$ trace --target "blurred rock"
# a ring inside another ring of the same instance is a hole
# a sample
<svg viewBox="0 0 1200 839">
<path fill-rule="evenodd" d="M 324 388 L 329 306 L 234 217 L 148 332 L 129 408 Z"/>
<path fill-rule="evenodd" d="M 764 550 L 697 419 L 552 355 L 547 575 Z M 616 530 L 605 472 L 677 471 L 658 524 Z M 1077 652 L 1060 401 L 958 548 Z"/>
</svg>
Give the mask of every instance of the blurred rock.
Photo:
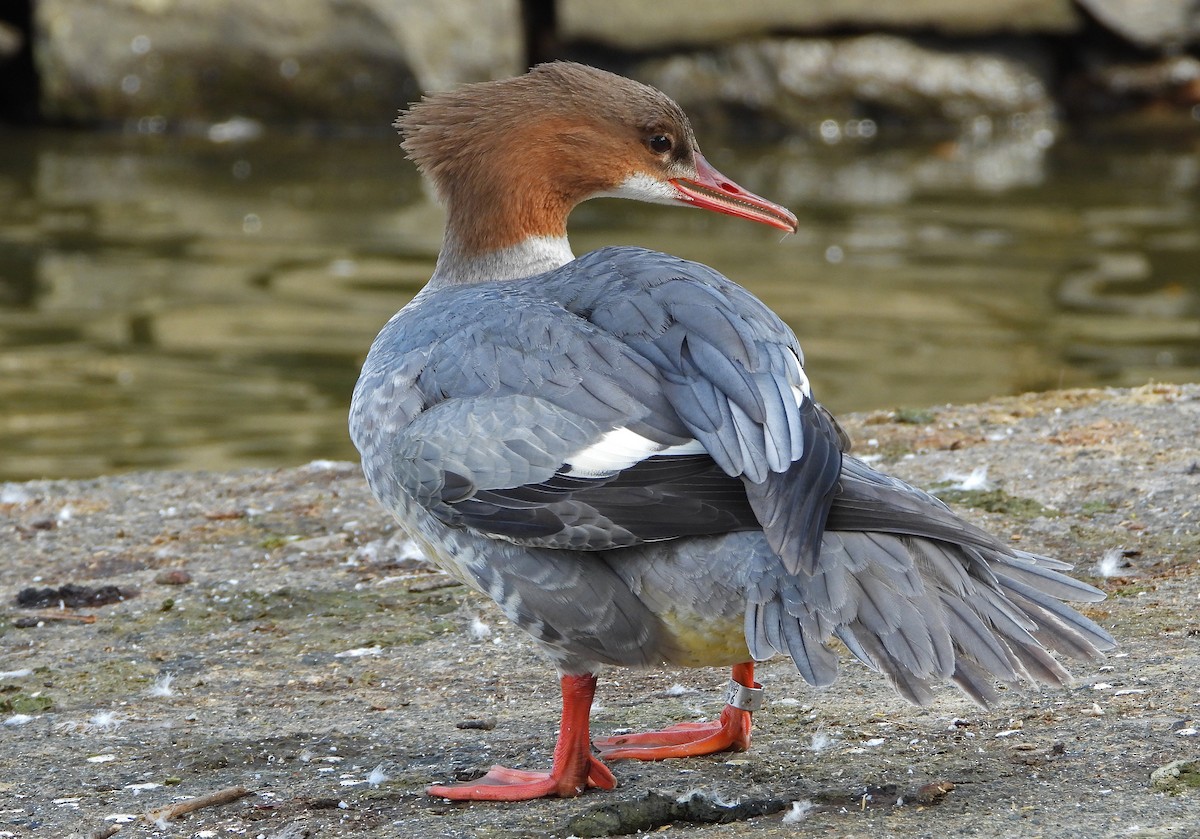
<svg viewBox="0 0 1200 839">
<path fill-rule="evenodd" d="M 1200 60 L 1188 55 L 1181 55 L 1139 64 L 1114 64 L 1101 67 L 1091 74 L 1091 80 L 1114 98 L 1131 100 L 1154 101 L 1175 101 L 1189 106 L 1200 103 Z"/>
<path fill-rule="evenodd" d="M 1151 772 L 1150 779 L 1153 786 L 1157 789 L 1165 790 L 1173 794 L 1179 794 L 1185 792 L 1190 788 L 1200 788 L 1200 761 L 1192 760 L 1177 760 L 1159 767 Z"/>
<path fill-rule="evenodd" d="M 1054 106 L 1045 81 L 1044 58 L 1033 52 L 953 51 L 929 48 L 907 39 L 888 34 L 843 38 L 774 38 L 743 42 L 713 50 L 649 60 L 637 67 L 636 76 L 674 96 L 686 110 L 716 118 L 711 109 L 760 113 L 793 128 L 815 129 L 826 142 L 839 140 L 840 136 L 827 136 L 827 122 L 833 119 L 835 128 L 868 110 L 872 113 L 924 121 L 933 120 L 988 133 L 1000 127 L 996 118 L 1015 118 L 1028 133 L 1054 129 Z"/>
<path fill-rule="evenodd" d="M 995 0 L 983 4 L 954 0 L 907 0 L 903 3 L 874 0 L 761 0 L 755 3 L 732 3 L 727 0 L 692 0 L 684 11 L 672 3 L 647 3 L 642 0 L 614 0 L 601 4 L 585 0 L 558 0 L 559 35 L 565 40 L 588 40 L 622 48 L 641 49 L 724 43 L 731 39 L 785 32 L 815 32 L 839 28 L 937 31 L 948 35 L 976 35 L 998 33 L 1070 33 L 1078 30 L 1082 20 L 1070 0 Z"/>
<path fill-rule="evenodd" d="M 80 122 L 145 119 L 212 122 L 240 115 L 264 121 L 311 121 L 386 124 L 391 110 L 405 106 L 423 90 L 520 72 L 520 40 L 516 0 L 451 0 L 433 5 L 416 0 L 292 0 L 285 5 L 267 0 L 41 0 L 36 5 L 36 42 L 45 117 Z"/>
<path fill-rule="evenodd" d="M 1200 43 L 1200 4 L 1190 0 L 1078 0 L 1079 4 L 1107 28 L 1131 43 L 1143 48 L 1170 51 L 1179 49 L 1189 44 Z"/>
<path fill-rule="evenodd" d="M 0 64 L 15 56 L 20 50 L 23 43 L 23 36 L 19 30 L 4 21 L 0 20 Z"/>
</svg>

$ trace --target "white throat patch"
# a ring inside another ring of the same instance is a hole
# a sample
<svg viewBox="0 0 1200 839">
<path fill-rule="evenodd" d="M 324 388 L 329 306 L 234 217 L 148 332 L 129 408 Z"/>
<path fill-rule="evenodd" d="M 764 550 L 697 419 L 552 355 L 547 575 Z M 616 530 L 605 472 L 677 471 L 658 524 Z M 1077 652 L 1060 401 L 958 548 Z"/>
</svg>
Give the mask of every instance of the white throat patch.
<svg viewBox="0 0 1200 839">
<path fill-rule="evenodd" d="M 678 205 L 687 203 L 680 200 L 680 193 L 669 183 L 644 173 L 636 173 L 630 176 L 613 190 L 598 193 L 596 197 L 618 197 L 652 203 Z"/>
<path fill-rule="evenodd" d="M 455 242 L 447 241 L 443 245 L 431 283 L 464 283 L 518 279 L 546 272 L 563 266 L 576 259 L 566 236 L 533 236 L 511 246 L 483 254 L 465 257 L 460 254 Z"/>
</svg>

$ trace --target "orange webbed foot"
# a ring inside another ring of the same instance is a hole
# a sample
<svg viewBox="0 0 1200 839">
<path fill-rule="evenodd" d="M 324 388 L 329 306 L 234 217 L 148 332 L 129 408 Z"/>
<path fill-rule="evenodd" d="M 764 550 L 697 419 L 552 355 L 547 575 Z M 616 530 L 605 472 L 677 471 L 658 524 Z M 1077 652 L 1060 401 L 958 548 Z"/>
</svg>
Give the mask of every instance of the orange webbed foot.
<svg viewBox="0 0 1200 839">
<path fill-rule="evenodd" d="M 430 786 L 427 790 L 428 795 L 456 800 L 521 801 L 551 796 L 573 797 L 592 787 L 609 790 L 616 787 L 616 781 L 610 770 L 592 754 L 589 739 L 589 715 L 596 685 L 596 677 L 591 674 L 562 676 L 561 681 L 563 707 L 558 741 L 555 748 L 552 767 L 549 772 L 537 772 L 494 766 L 481 778 L 463 784 Z"/>
<path fill-rule="evenodd" d="M 427 789 L 428 795 L 456 800 L 521 801 L 551 796 L 572 797 L 580 794 L 587 788 L 614 789 L 617 783 L 610 770 L 594 756 L 587 755 L 586 774 L 581 782 L 579 772 L 570 770 L 562 771 L 557 766 L 549 772 L 538 772 L 513 769 L 497 765 L 492 767 L 483 777 L 469 783 L 450 785 L 434 785 Z"/>
<path fill-rule="evenodd" d="M 761 702 L 761 686 L 753 679 L 754 663 L 743 663 L 733 667 L 731 691 L 728 701 L 718 720 L 704 723 L 680 723 L 659 731 L 602 738 L 592 741 L 602 758 L 613 760 L 622 759 L 634 759 L 651 761 L 672 758 L 698 756 L 730 751 L 738 752 L 748 750 L 751 740 L 751 709 Z"/>
<path fill-rule="evenodd" d="M 612 760 L 623 759 L 654 760 L 705 755 L 728 751 L 740 752 L 749 749 L 751 737 L 751 713 L 727 705 L 718 720 L 705 723 L 680 723 L 659 731 L 595 739 L 593 743 L 602 758 Z"/>
</svg>

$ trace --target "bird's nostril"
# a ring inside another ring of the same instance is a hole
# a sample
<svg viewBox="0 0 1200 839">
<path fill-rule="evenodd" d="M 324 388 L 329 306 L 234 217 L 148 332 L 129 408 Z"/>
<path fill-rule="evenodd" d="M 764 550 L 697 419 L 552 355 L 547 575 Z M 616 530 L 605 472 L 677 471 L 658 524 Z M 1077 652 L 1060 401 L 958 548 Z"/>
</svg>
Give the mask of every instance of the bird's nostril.
<svg viewBox="0 0 1200 839">
<path fill-rule="evenodd" d="M 732 194 L 736 194 L 740 191 L 738 187 L 734 184 L 729 182 L 721 182 L 720 186 L 723 190 Z"/>
</svg>

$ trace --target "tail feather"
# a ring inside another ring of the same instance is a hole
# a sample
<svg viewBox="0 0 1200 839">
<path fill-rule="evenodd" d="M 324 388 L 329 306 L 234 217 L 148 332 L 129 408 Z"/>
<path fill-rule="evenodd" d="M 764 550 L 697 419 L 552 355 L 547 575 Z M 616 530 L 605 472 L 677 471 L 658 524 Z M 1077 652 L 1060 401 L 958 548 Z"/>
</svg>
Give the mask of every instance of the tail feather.
<svg viewBox="0 0 1200 839">
<path fill-rule="evenodd" d="M 995 682 L 1065 685 L 1070 675 L 1049 651 L 1085 661 L 1116 645 L 1109 633 L 1062 601 L 1093 602 L 1104 598 L 1103 592 L 1063 574 L 1069 564 L 1016 549 L 958 518 L 938 500 L 847 456 L 816 566 L 809 571 L 782 560 L 756 578 L 746 616 L 746 635 L 752 654 L 758 659 L 773 650 L 790 655 L 807 681 L 824 686 L 837 676 L 837 659 L 827 645 L 832 636 L 838 638 L 854 656 L 882 674 L 902 696 L 916 703 L 929 702 L 935 681 L 949 680 L 974 701 L 984 706 L 996 700 Z"/>
<path fill-rule="evenodd" d="M 864 662 L 873 669 L 881 673 L 897 693 L 910 702 L 920 705 L 929 704 L 933 698 L 930 682 L 928 678 L 907 669 L 890 655 L 884 647 L 881 639 L 869 633 L 855 633 L 854 637 L 866 655 Z"/>
<path fill-rule="evenodd" d="M 964 598 L 977 587 L 967 568 L 986 569 L 986 564 L 977 553 L 971 553 L 972 549 L 926 540 L 909 538 L 904 542 L 911 559 L 913 570 L 918 579 L 933 579 L 940 580 L 947 591 Z M 969 565 L 964 564 L 960 555 L 965 550 L 976 562 Z"/>
<path fill-rule="evenodd" d="M 912 579 L 920 589 L 919 575 L 913 573 L 915 570 L 910 552 L 901 541 L 888 534 L 868 532 L 842 534 L 843 541 L 849 546 L 861 541 L 871 543 L 863 546 L 859 549 L 861 556 L 857 557 L 859 567 L 864 567 L 869 562 L 886 570 Z"/>
<path fill-rule="evenodd" d="M 1015 557 L 998 556 L 993 569 L 997 576 L 1020 582 L 1050 597 L 1060 600 L 1079 602 L 1097 602 L 1105 599 L 1105 593 L 1087 584 L 1060 573 L 1051 567 L 1043 563 L 1050 562 L 1058 563 L 1048 558 L 1022 552 Z"/>
<path fill-rule="evenodd" d="M 966 659 L 960 659 L 956 664 L 956 668 L 951 680 L 966 696 L 982 707 L 987 707 L 999 699 L 995 686 L 996 677 L 974 663 Z"/>
<path fill-rule="evenodd" d="M 784 618 L 780 621 L 786 652 L 794 661 L 807 661 L 812 674 L 810 682 L 818 686 L 827 686 L 836 679 L 838 671 L 837 655 L 819 637 L 808 631 L 797 621 Z"/>
<path fill-rule="evenodd" d="M 1066 685 L 1070 680 L 1070 674 L 1044 647 L 1036 643 L 1013 645 L 1010 649 L 1019 660 L 1028 676 L 1027 680 L 1036 683 L 1058 686 Z"/>
<path fill-rule="evenodd" d="M 844 455 L 837 492 L 827 520 L 827 530 L 855 530 L 918 535 L 951 543 L 991 548 L 997 545 L 995 537 L 957 516 L 941 500 L 900 480 L 878 472 L 856 458 Z"/>
<path fill-rule="evenodd" d="M 993 628 L 997 635 L 1019 646 L 1041 646 L 1033 634 L 1038 628 L 1037 623 L 1019 609 L 1000 592 L 992 588 L 981 588 L 976 591 L 979 602 L 979 611 Z"/>
<path fill-rule="evenodd" d="M 1030 588 L 1010 581 L 1006 586 L 1009 598 L 1037 623 L 1038 628 L 1033 634 L 1042 646 L 1079 660 L 1093 660 L 1099 658 L 1101 652 L 1114 648 L 1116 643 L 1112 636 L 1093 622 L 1059 601 L 1053 600 Z"/>
<path fill-rule="evenodd" d="M 942 597 L 942 604 L 946 611 L 956 650 L 960 656 L 976 663 L 1002 681 L 1013 682 L 1018 681 L 1018 674 L 1013 665 L 1005 639 L 994 631 L 967 601 Z"/>
<path fill-rule="evenodd" d="M 775 651 L 790 656 L 802 677 L 811 684 L 818 687 L 828 686 L 835 681 L 838 673 L 837 655 L 823 642 L 822 636 L 806 632 L 800 621 L 788 615 L 776 599 L 759 604 L 753 604 L 747 609 L 745 617 L 745 633 L 751 657 L 757 660 L 769 659 Z"/>
<path fill-rule="evenodd" d="M 1013 550 L 1012 555 L 1031 563 L 1039 568 L 1057 571 L 1070 571 L 1074 566 L 1067 562 L 1053 558 L 1020 550 Z M 1104 594 L 1093 587 L 1072 579 L 1072 582 L 1099 595 L 1096 599 L 1104 599 Z"/>
</svg>

